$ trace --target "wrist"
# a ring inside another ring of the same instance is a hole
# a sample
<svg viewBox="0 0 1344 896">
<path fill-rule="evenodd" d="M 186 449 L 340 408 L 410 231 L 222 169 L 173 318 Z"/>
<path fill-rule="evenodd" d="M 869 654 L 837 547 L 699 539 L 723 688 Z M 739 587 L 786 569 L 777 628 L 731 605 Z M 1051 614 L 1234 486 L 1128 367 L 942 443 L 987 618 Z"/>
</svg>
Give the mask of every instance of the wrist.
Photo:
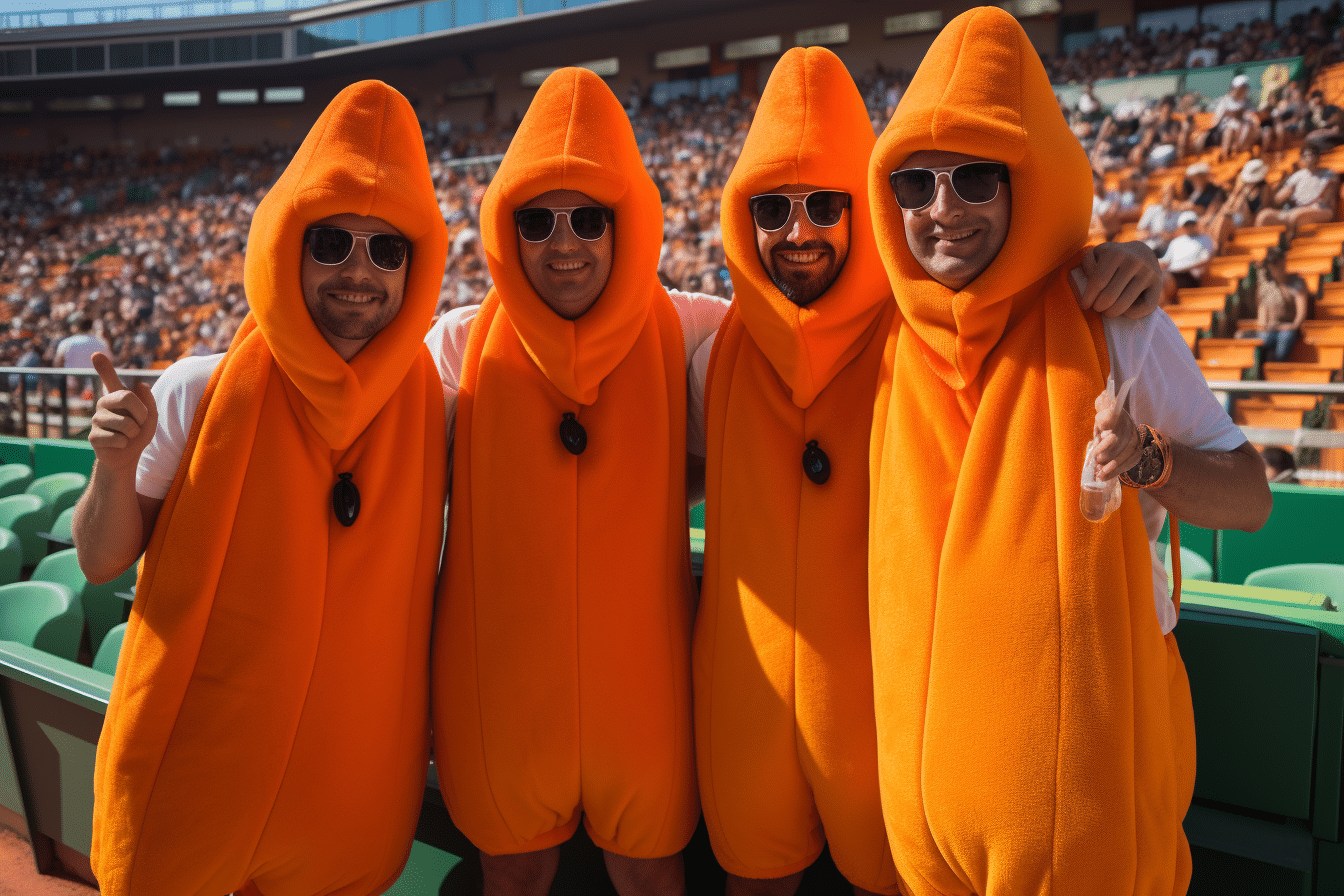
<svg viewBox="0 0 1344 896">
<path fill-rule="evenodd" d="M 1138 427 L 1140 443 L 1140 459 L 1131 469 L 1121 474 L 1120 481 L 1125 485 L 1139 489 L 1161 488 L 1166 485 L 1172 475 L 1173 459 L 1170 442 L 1161 432 L 1141 423 Z"/>
</svg>

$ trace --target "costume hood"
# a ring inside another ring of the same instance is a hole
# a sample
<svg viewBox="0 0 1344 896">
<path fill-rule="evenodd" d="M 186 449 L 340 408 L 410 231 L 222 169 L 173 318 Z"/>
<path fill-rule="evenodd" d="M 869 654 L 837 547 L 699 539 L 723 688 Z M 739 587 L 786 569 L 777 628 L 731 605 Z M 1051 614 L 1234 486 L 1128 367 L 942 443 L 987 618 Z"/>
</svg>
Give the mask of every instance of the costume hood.
<svg viewBox="0 0 1344 896">
<path fill-rule="evenodd" d="M 503 305 L 530 355 L 553 385 L 571 399 L 585 405 L 595 402 L 600 381 L 628 354 L 647 316 L 650 298 L 662 289 L 656 275 L 662 239 L 662 208 L 658 190 L 646 171 L 624 108 L 599 76 L 583 68 L 565 68 L 552 73 L 540 87 L 483 199 L 481 210 L 482 237 L 491 273 Z M 554 313 L 533 288 L 520 264 L 518 232 L 513 218 L 514 211 L 540 194 L 554 190 L 576 190 L 615 210 L 614 262 L 607 285 L 592 307 L 572 322 Z"/>
<path fill-rule="evenodd" d="M 245 262 L 245 284 L 249 305 L 277 363 L 306 399 L 308 420 L 334 449 L 347 447 L 384 405 L 411 367 L 437 303 L 447 252 L 447 235 L 436 200 L 417 119 L 407 99 L 385 83 L 368 79 L 345 88 L 326 108 L 273 188 L 259 205 L 252 220 Z M 347 363 L 334 351 L 313 322 L 302 295 L 299 272 L 305 230 L 319 220 L 344 212 L 382 218 L 413 242 L 404 297 L 400 313 Z"/>
<path fill-rule="evenodd" d="M 1037 53 L 1013 16 L 996 7 L 980 7 L 955 18 L 935 40 L 871 156 L 869 184 L 875 231 L 900 309 L 926 347 L 926 357 L 940 377 L 956 389 L 974 380 L 985 357 L 997 344 L 1015 310 L 1035 300 L 1037 292 L 1028 289 L 1085 246 L 1090 218 L 1091 170 L 1084 151 L 1066 124 Z M 974 155 L 1005 162 L 1011 171 L 1012 209 L 1008 239 L 985 272 L 957 293 L 928 277 L 908 249 L 901 212 L 887 179 L 913 152 L 936 149 Z"/>
<path fill-rule="evenodd" d="M 871 227 L 866 186 L 867 164 L 875 139 L 864 103 L 842 61 L 828 49 L 794 48 L 783 56 L 770 77 L 740 157 L 724 189 L 721 217 L 725 251 L 734 286 L 734 298 L 752 337 L 790 388 L 795 405 L 806 408 L 859 349 L 859 336 L 877 316 L 889 292 Z M 773 283 L 759 256 L 749 198 L 795 182 L 848 192 L 851 196 L 849 253 L 840 273 L 828 290 L 804 308 L 788 300 Z"/>
</svg>

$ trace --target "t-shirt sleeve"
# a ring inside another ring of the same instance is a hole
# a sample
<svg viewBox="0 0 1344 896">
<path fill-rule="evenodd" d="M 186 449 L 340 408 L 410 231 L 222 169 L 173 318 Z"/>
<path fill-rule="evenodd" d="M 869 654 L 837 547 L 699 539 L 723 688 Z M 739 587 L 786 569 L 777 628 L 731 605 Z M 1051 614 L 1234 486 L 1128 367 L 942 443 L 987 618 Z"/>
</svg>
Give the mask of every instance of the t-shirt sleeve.
<svg viewBox="0 0 1344 896">
<path fill-rule="evenodd" d="M 686 355 L 687 371 L 687 451 L 703 458 L 706 452 L 704 393 L 708 362 L 716 332 L 730 305 L 729 301 L 713 295 L 670 291 L 669 295 L 680 318 Z"/>
<path fill-rule="evenodd" d="M 152 390 L 158 413 L 158 424 L 155 434 L 140 456 L 136 473 L 136 492 L 145 497 L 160 500 L 165 499 L 175 477 L 185 449 L 198 406 L 211 377 L 224 354 L 184 358 L 171 365 L 156 382 Z"/>
<path fill-rule="evenodd" d="M 446 423 L 449 447 L 452 447 L 456 406 L 462 366 L 472 323 L 481 306 L 473 305 L 455 308 L 441 316 L 428 332 L 425 340 L 440 376 L 444 395 Z"/>
</svg>

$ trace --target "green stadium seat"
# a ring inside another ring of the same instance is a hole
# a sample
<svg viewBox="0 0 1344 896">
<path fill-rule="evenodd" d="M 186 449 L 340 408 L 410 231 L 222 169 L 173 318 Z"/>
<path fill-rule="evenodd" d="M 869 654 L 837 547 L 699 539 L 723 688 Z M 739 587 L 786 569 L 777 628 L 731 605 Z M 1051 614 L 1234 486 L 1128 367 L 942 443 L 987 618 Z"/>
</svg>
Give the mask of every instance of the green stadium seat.
<svg viewBox="0 0 1344 896">
<path fill-rule="evenodd" d="M 28 465 L 16 463 L 6 463 L 0 466 L 0 498 L 15 494 L 21 494 L 33 480 L 33 471 Z"/>
<path fill-rule="evenodd" d="M 71 548 L 53 553 L 43 558 L 32 573 L 31 581 L 55 582 L 68 588 L 79 603 L 88 629 L 90 648 L 96 652 L 110 630 L 124 621 L 127 602 L 116 594 L 132 589 L 136 580 L 136 567 L 132 566 L 121 575 L 106 584 L 92 584 L 87 580 L 79 566 L 75 549 Z"/>
<path fill-rule="evenodd" d="M 75 507 L 70 507 L 60 513 L 50 527 L 51 531 L 38 534 L 48 542 L 48 551 L 52 552 L 74 547 L 72 531 Z"/>
<path fill-rule="evenodd" d="M 14 463 L 27 465 L 33 468 L 34 461 L 32 441 L 26 438 L 6 437 L 0 437 L 0 462 L 7 464 Z"/>
<path fill-rule="evenodd" d="M 1275 483 L 1270 485 L 1274 501 L 1273 511 L 1265 525 L 1254 534 L 1228 529 L 1219 532 L 1215 566 L 1218 582 L 1244 583 L 1248 575 L 1259 569 L 1290 563 L 1338 563 L 1341 556 L 1340 532 L 1344 531 L 1344 489 L 1338 489 Z M 1185 530 L 1183 526 L 1181 539 L 1184 545 Z"/>
<path fill-rule="evenodd" d="M 115 675 L 117 665 L 127 625 L 126 623 L 120 623 L 107 632 L 100 645 L 93 661 L 92 668 L 108 675 Z"/>
<path fill-rule="evenodd" d="M 1183 581 L 1199 581 L 1208 582 L 1213 580 L 1213 569 L 1211 563 L 1204 557 L 1193 550 L 1182 545 L 1180 549 L 1181 569 Z M 1173 572 L 1173 567 L 1169 553 L 1166 560 L 1166 568 L 1170 579 Z"/>
<path fill-rule="evenodd" d="M 53 519 L 67 509 L 75 505 L 88 482 L 87 477 L 81 473 L 64 472 L 53 474 L 36 479 L 26 489 L 24 493 L 39 496 L 51 509 Z"/>
<path fill-rule="evenodd" d="M 51 509 L 39 496 L 23 494 L 0 498 L 0 527 L 8 529 L 17 536 L 21 545 L 24 566 L 34 566 L 47 553 L 47 543 L 38 533 L 49 530 L 53 515 Z"/>
<path fill-rule="evenodd" d="M 72 661 L 77 657 L 84 620 L 80 606 L 70 589 L 57 583 L 28 581 L 0 586 L 0 640 L 15 641 Z"/>
<path fill-rule="evenodd" d="M 1246 577 L 1245 585 L 1292 590 L 1326 595 L 1330 603 L 1322 609 L 1337 609 L 1344 604 L 1344 565 L 1325 563 L 1294 563 L 1270 567 L 1253 572 Z"/>
<path fill-rule="evenodd" d="M 22 546 L 17 536 L 8 529 L 0 528 L 0 585 L 19 581 L 22 577 L 23 557 Z"/>
</svg>

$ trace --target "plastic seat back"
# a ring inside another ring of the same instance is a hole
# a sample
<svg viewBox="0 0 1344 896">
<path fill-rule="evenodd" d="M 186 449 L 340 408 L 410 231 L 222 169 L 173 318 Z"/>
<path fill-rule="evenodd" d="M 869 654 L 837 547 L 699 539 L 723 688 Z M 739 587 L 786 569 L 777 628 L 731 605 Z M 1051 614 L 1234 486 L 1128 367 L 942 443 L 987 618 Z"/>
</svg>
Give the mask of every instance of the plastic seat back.
<svg viewBox="0 0 1344 896">
<path fill-rule="evenodd" d="M 92 665 L 94 669 L 109 675 L 115 675 L 117 665 L 127 625 L 126 623 L 120 623 L 109 630 L 98 649 Z"/>
<path fill-rule="evenodd" d="M 62 511 L 55 519 L 50 530 L 50 534 L 56 537 L 73 543 L 72 533 L 74 512 L 73 506 Z"/>
<path fill-rule="evenodd" d="M 80 473 L 65 472 L 51 474 L 32 481 L 25 490 L 26 494 L 35 495 L 40 498 L 50 507 L 53 518 L 77 502 L 87 483 L 87 477 Z"/>
<path fill-rule="evenodd" d="M 23 493 L 33 480 L 33 473 L 32 468 L 25 464 L 15 463 L 0 464 L 0 497 Z"/>
<path fill-rule="evenodd" d="M 51 510 L 39 496 L 28 494 L 0 498 L 0 528 L 7 528 L 19 538 L 24 566 L 33 566 L 47 553 L 47 543 L 38 533 L 47 531 L 53 518 Z"/>
<path fill-rule="evenodd" d="M 1213 581 L 1213 570 L 1211 565 L 1205 557 L 1182 545 L 1180 549 L 1182 580 Z M 1173 569 L 1169 552 L 1165 564 L 1170 577 Z"/>
<path fill-rule="evenodd" d="M 0 586 L 0 640 L 15 641 L 73 661 L 76 660 L 83 626 L 83 615 L 78 603 L 69 589 L 57 583 L 28 581 Z"/>
<path fill-rule="evenodd" d="M 1250 573 L 1245 580 L 1245 585 L 1301 591 L 1326 595 L 1336 608 L 1344 604 L 1344 565 L 1325 563 L 1294 563 L 1265 568 Z"/>
<path fill-rule="evenodd" d="M 89 632 L 89 643 L 95 651 L 112 628 L 122 622 L 127 603 L 117 593 L 132 590 L 136 579 L 136 569 L 134 565 L 112 581 L 100 584 L 92 584 L 85 577 L 79 566 L 75 548 L 55 552 L 42 559 L 32 573 L 31 580 L 58 583 L 68 588 L 79 603 Z"/>
<path fill-rule="evenodd" d="M 22 546 L 18 537 L 11 530 L 4 528 L 0 528 L 0 585 L 19 581 L 21 577 L 23 562 Z"/>
</svg>

